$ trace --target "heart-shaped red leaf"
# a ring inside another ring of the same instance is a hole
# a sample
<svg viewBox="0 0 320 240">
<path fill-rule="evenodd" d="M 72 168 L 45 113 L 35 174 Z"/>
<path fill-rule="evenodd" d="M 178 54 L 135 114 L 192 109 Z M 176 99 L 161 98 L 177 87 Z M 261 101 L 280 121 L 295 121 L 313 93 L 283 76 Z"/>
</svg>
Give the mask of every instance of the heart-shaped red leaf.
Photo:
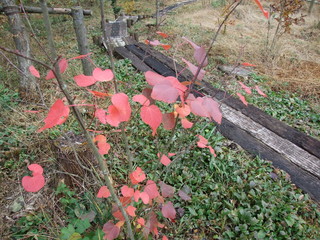
<svg viewBox="0 0 320 240">
<path fill-rule="evenodd" d="M 106 187 L 108 186 L 102 186 L 99 190 L 97 196 L 99 198 L 108 198 L 110 196 L 110 192 L 108 188 Z"/>
<path fill-rule="evenodd" d="M 176 218 L 176 211 L 174 207 L 172 202 L 168 201 L 170 202 L 168 202 L 162 206 L 162 210 L 161 211 L 164 217 L 168 218 L 172 220 Z"/>
<path fill-rule="evenodd" d="M 158 188 L 155 182 L 151 180 L 148 180 L 145 187 L 144 192 L 148 194 L 150 199 L 151 200 L 161 195 L 160 194 L 158 191 Z"/>
<path fill-rule="evenodd" d="M 137 215 L 135 214 L 136 208 L 132 206 L 128 206 L 126 209 L 126 213 L 127 212 L 129 216 L 135 217 Z"/>
<path fill-rule="evenodd" d="M 49 111 L 47 116 L 44 120 L 45 124 L 43 127 L 38 130 L 38 132 L 40 132 L 48 128 L 51 128 L 57 125 L 63 124 L 67 119 L 70 111 L 69 107 L 64 105 L 63 101 L 60 99 L 58 99 L 52 106 Z"/>
<path fill-rule="evenodd" d="M 40 74 L 36 68 L 32 65 L 32 66 L 29 67 L 29 70 L 32 75 L 38 78 L 40 78 Z"/>
<path fill-rule="evenodd" d="M 88 76 L 81 74 L 76 76 L 75 75 L 74 79 L 77 85 L 81 87 L 87 87 L 92 85 L 96 83 L 97 80 L 93 77 L 92 76 Z"/>
<path fill-rule="evenodd" d="M 97 81 L 103 82 L 106 81 L 110 81 L 112 80 L 114 76 L 113 72 L 109 69 L 103 70 L 99 68 L 95 68 L 93 71 L 93 76 L 96 80 Z"/>
<path fill-rule="evenodd" d="M 41 175 L 37 175 L 35 176 L 26 176 L 22 178 L 22 185 L 24 189 L 28 192 L 36 192 L 40 190 L 45 184 L 45 178 Z"/>
<path fill-rule="evenodd" d="M 168 197 L 173 197 L 174 195 L 175 190 L 174 187 L 171 186 L 164 183 L 165 182 L 160 181 L 160 183 L 159 183 L 162 196 L 165 198 Z"/>
<path fill-rule="evenodd" d="M 134 194 L 135 193 L 133 188 L 127 187 L 129 186 L 124 185 L 121 189 L 121 192 L 124 197 L 132 197 Z"/>
<path fill-rule="evenodd" d="M 115 225 L 110 221 L 105 224 L 104 224 L 103 228 L 103 232 L 105 233 L 104 239 L 111 240 L 115 239 L 119 236 L 120 230 L 120 228 L 116 225 Z"/>
<path fill-rule="evenodd" d="M 142 121 L 149 125 L 153 131 L 152 133 L 153 137 L 156 133 L 157 128 L 159 127 L 162 121 L 162 114 L 159 108 L 155 105 L 152 105 L 148 106 L 143 106 L 141 109 L 140 113 Z"/>
<path fill-rule="evenodd" d="M 137 169 L 129 175 L 130 179 L 133 185 L 134 184 L 138 184 L 140 182 L 144 181 L 146 178 L 146 176 L 142 169 L 139 167 L 137 167 Z"/>
<path fill-rule="evenodd" d="M 59 61 L 58 65 L 59 65 L 60 72 L 61 74 L 64 73 L 68 66 L 68 62 L 67 59 L 63 58 Z M 47 75 L 45 79 L 48 80 L 53 79 L 55 78 L 54 74 L 52 70 L 50 70 Z"/>
</svg>

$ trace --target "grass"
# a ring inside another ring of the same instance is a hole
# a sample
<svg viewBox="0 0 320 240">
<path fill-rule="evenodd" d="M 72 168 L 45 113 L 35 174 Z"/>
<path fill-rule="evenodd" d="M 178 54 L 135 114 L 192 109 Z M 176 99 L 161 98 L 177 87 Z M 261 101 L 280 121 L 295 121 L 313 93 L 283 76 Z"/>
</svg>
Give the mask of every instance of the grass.
<svg viewBox="0 0 320 240">
<path fill-rule="evenodd" d="M 176 195 L 172 199 L 179 216 L 176 222 L 170 222 L 159 215 L 160 220 L 168 226 L 160 230 L 171 239 L 320 239 L 320 207 L 292 184 L 288 175 L 280 170 L 272 167 L 271 163 L 249 155 L 234 144 L 216 132 L 215 126 L 205 120 L 201 121 L 189 131 L 176 131 L 171 149 L 175 152 L 186 150 L 181 159 L 172 164 L 168 169 L 160 165 L 157 160 L 158 146 L 166 146 L 170 138 L 169 133 L 160 127 L 157 138 L 150 137 L 150 128 L 142 123 L 136 115 L 126 127 L 131 149 L 134 154 L 135 166 L 142 166 L 150 179 L 163 179 L 166 183 L 175 187 L 176 192 L 182 189 L 191 196 L 191 201 L 184 201 Z M 0 119 L 1 133 L 0 145 L 1 149 L 1 206 L 5 215 L 12 220 L 1 224 L 2 239 L 101 239 L 103 224 L 111 218 L 111 202 L 98 199 L 94 196 L 100 184 L 99 180 L 87 172 L 83 178 L 73 177 L 73 181 L 80 184 L 66 186 L 63 182 L 57 154 L 48 146 L 69 131 L 79 133 L 79 128 L 71 116 L 63 126 L 56 127 L 41 134 L 34 133 L 42 124 L 46 110 L 38 115 L 28 115 L 22 111 L 40 107 L 31 103 L 24 103 L 19 97 L 18 93 L 8 88 L 9 84 L 0 85 L 0 100 L 2 115 Z M 267 79 L 254 74 L 246 83 L 251 86 L 258 84 L 267 94 L 269 98 L 255 97 L 248 97 L 248 101 L 258 106 L 279 119 L 316 137 L 319 137 L 319 115 L 310 105 L 309 101 L 301 98 L 299 93 L 292 93 L 285 91 L 275 91 Z M 110 131 L 111 127 L 107 126 L 103 129 L 107 134 L 111 149 L 107 161 L 112 167 L 113 178 L 117 179 L 116 188 L 128 181 L 126 164 L 127 158 L 124 153 L 124 145 L 119 135 Z M 116 64 L 116 73 L 121 89 L 131 97 L 141 91 L 145 86 L 144 76 L 134 69 L 129 60 L 118 60 Z M 29 162 L 41 163 L 45 168 L 45 173 L 48 182 L 45 188 L 38 194 L 29 194 L 19 191 L 21 176 L 27 174 L 26 167 Z M 80 65 L 73 62 L 66 74 L 69 88 L 78 102 L 85 98 L 88 104 L 92 102 L 91 96 L 74 85 L 72 76 L 79 73 Z M 200 134 L 207 138 L 217 153 L 218 157 L 212 157 L 208 150 L 204 150 L 194 146 L 189 149 L 185 147 L 196 140 L 195 134 Z M 102 50 L 92 47 L 94 53 L 92 58 L 98 66 L 105 68 L 110 66 Z M 61 96 L 52 85 L 46 82 L 44 93 L 48 105 L 55 99 Z M 75 50 L 71 41 L 73 34 L 69 34 L 67 43 L 59 42 L 61 52 L 72 55 Z M 179 26 L 186 32 L 190 29 L 187 25 L 183 26 L 173 21 L 167 27 L 174 34 Z M 201 29 L 192 40 L 205 42 L 202 37 L 212 35 Z M 11 211 L 17 197 L 22 197 L 24 202 L 16 213 Z M 92 119 L 92 109 L 85 107 L 80 109 L 86 119 Z M 66 35 L 66 28 L 58 29 L 64 19 L 57 18 L 54 27 Z M 216 61 L 231 62 L 225 53 L 215 56 Z M 98 34 L 94 24 L 89 27 L 92 35 Z M 94 120 L 90 127 L 102 129 Z M 0 76 L 9 76 L 2 66 Z M 15 155 L 10 155 L 15 148 L 20 149 Z M 99 101 L 107 106 L 107 100 Z M 136 111 L 138 105 L 131 103 Z M 216 74 L 212 70 L 208 76 Z M 200 30 L 194 26 L 192 31 Z M 176 41 L 173 37 L 167 41 Z M 160 108 L 167 109 L 161 103 Z M 106 88 L 113 87 L 107 84 Z"/>
</svg>

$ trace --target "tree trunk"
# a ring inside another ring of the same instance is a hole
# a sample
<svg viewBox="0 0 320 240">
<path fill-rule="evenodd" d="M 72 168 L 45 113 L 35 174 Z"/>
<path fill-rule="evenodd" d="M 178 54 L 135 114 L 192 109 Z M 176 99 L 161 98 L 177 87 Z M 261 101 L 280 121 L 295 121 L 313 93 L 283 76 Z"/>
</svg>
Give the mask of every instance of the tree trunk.
<svg viewBox="0 0 320 240">
<path fill-rule="evenodd" d="M 26 57 L 31 57 L 30 45 L 30 41 L 24 25 L 20 17 L 19 12 L 19 7 L 16 6 L 14 0 L 0 0 L 3 6 L 5 14 L 7 15 L 10 27 L 10 31 L 13 37 L 16 49 L 23 55 L 28 56 Z M 20 90 L 23 96 L 32 95 L 35 93 L 37 84 L 36 83 L 36 79 L 31 75 L 28 68 L 32 65 L 31 61 L 22 57 L 18 57 L 19 68 L 21 71 L 20 86 Z"/>
<path fill-rule="evenodd" d="M 89 53 L 88 42 L 86 35 L 86 29 L 83 20 L 84 16 L 83 15 L 83 11 L 81 7 L 73 7 L 72 10 L 73 23 L 77 39 L 79 51 L 81 55 L 84 55 Z M 82 59 L 82 65 L 84 73 L 86 76 L 92 75 L 92 67 L 91 62 L 87 59 Z"/>
<path fill-rule="evenodd" d="M 308 11 L 309 16 L 310 15 L 315 2 L 315 0 L 311 0 L 310 5 Z"/>
</svg>

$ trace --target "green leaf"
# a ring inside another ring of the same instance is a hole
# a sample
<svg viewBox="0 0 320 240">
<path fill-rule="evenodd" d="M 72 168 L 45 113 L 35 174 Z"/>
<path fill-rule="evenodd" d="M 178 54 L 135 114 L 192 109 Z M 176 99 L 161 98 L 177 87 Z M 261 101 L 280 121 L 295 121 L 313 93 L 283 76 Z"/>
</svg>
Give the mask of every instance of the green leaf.
<svg viewBox="0 0 320 240">
<path fill-rule="evenodd" d="M 294 217 L 295 219 L 295 215 L 293 218 L 293 215 L 290 215 L 285 218 L 285 222 L 287 223 L 289 227 L 292 227 L 293 226 L 295 222 Z"/>
<path fill-rule="evenodd" d="M 70 224 L 69 223 L 68 227 L 65 227 L 61 229 L 61 234 L 60 236 L 62 240 L 69 240 L 73 233 L 75 233 L 75 228 Z"/>
<path fill-rule="evenodd" d="M 266 235 L 264 231 L 262 230 L 260 230 L 257 234 L 257 238 L 260 239 L 264 239 Z"/>
<path fill-rule="evenodd" d="M 80 234 L 78 233 L 73 233 L 69 239 L 67 240 L 78 240 L 82 238 Z"/>
<path fill-rule="evenodd" d="M 89 222 L 89 219 L 86 219 L 82 220 L 78 219 L 75 223 L 76 232 L 80 233 L 81 234 L 85 232 L 91 225 Z"/>
</svg>

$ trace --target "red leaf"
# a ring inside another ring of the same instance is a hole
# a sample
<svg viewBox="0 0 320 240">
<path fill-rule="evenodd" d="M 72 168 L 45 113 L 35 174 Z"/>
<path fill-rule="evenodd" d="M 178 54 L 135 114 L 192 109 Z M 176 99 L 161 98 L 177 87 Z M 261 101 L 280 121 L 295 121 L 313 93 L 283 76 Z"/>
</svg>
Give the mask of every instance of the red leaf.
<svg viewBox="0 0 320 240">
<path fill-rule="evenodd" d="M 45 125 L 36 132 L 41 132 L 46 129 L 51 128 L 57 125 L 63 124 L 67 119 L 70 111 L 69 107 L 64 105 L 63 101 L 60 99 L 58 99 L 52 106 L 49 111 L 47 117 L 44 119 Z"/>
<path fill-rule="evenodd" d="M 28 168 L 31 172 L 32 170 L 32 176 L 24 176 L 22 179 L 22 185 L 26 192 L 36 192 L 40 190 L 45 184 L 45 179 L 43 175 L 43 169 L 40 165 L 36 164 L 32 164 L 28 166 Z"/>
<path fill-rule="evenodd" d="M 83 59 L 87 57 L 92 54 L 91 52 L 84 55 L 80 55 L 75 57 L 73 57 L 67 60 Z"/>
<path fill-rule="evenodd" d="M 32 164 L 28 166 L 28 169 L 32 172 L 33 176 L 40 175 L 44 174 L 43 173 L 43 169 L 40 165 L 36 164 Z"/>
<path fill-rule="evenodd" d="M 151 71 L 147 71 L 146 73 L 145 71 L 145 77 L 147 82 L 152 86 L 154 86 L 154 85 L 162 83 L 165 79 L 167 77 L 165 77 L 161 75 Z"/>
<path fill-rule="evenodd" d="M 215 121 L 219 124 L 221 124 L 222 118 L 222 114 L 218 103 L 211 98 L 207 97 L 196 97 L 198 98 L 192 100 L 188 100 L 191 110 L 192 113 L 198 116 L 207 117 L 214 120 Z"/>
<path fill-rule="evenodd" d="M 60 73 L 63 74 L 67 68 L 68 66 L 68 61 L 64 58 L 63 58 L 59 61 L 58 66 L 59 64 Z M 47 75 L 45 79 L 47 80 L 54 79 L 55 77 L 52 70 L 50 70 Z"/>
<path fill-rule="evenodd" d="M 247 107 L 248 105 L 248 103 L 243 95 L 239 93 L 237 93 L 238 96 L 244 105 L 245 104 Z"/>
<path fill-rule="evenodd" d="M 134 196 L 134 201 L 137 202 L 139 201 L 140 195 L 140 191 L 138 190 L 137 189 L 134 193 L 133 198 Z"/>
<path fill-rule="evenodd" d="M 149 99 L 145 96 L 141 94 L 133 96 L 132 100 L 139 103 L 144 106 L 149 106 L 150 104 L 150 103 Z"/>
<path fill-rule="evenodd" d="M 100 98 L 104 98 L 107 97 L 112 96 L 112 94 L 100 92 L 98 91 L 92 91 L 94 90 L 86 89 L 95 96 Z"/>
<path fill-rule="evenodd" d="M 173 197 L 174 195 L 175 190 L 174 187 L 171 186 L 164 183 L 165 182 L 160 181 L 160 183 L 159 183 L 162 196 L 165 197 Z"/>
<path fill-rule="evenodd" d="M 244 63 L 241 63 L 241 65 L 251 67 L 256 67 L 256 65 L 246 62 L 242 62 Z"/>
<path fill-rule="evenodd" d="M 164 235 L 162 239 L 163 240 L 170 240 Z"/>
<path fill-rule="evenodd" d="M 169 77 L 164 77 L 156 73 L 150 71 L 146 71 L 145 76 L 147 81 L 150 85 L 154 86 L 152 91 L 151 96 L 153 99 L 163 101 L 168 103 L 172 103 L 176 101 L 179 95 L 182 95 L 188 88 L 179 82 L 177 78 L 171 76 Z"/>
<path fill-rule="evenodd" d="M 156 133 L 157 128 L 159 127 L 162 121 L 162 114 L 159 108 L 155 105 L 150 105 L 152 106 L 143 106 L 140 113 L 142 121 L 149 125 L 153 131 L 152 133 L 153 137 Z"/>
<path fill-rule="evenodd" d="M 92 74 L 95 80 L 98 81 L 102 82 L 106 81 L 110 81 L 112 80 L 114 76 L 113 72 L 109 69 L 103 70 L 99 68 L 95 68 L 93 71 L 93 74 Z"/>
<path fill-rule="evenodd" d="M 165 50 L 169 50 L 171 47 L 171 45 L 165 44 L 160 44 L 161 47 Z"/>
<path fill-rule="evenodd" d="M 146 224 L 145 225 L 143 232 L 144 237 L 145 237 L 146 239 L 151 231 L 154 235 L 158 236 L 158 229 L 157 231 L 158 223 L 157 216 L 152 210 L 149 215 L 149 218 Z"/>
<path fill-rule="evenodd" d="M 163 165 L 168 166 L 171 162 L 171 161 L 166 155 L 162 154 L 160 161 Z"/>
<path fill-rule="evenodd" d="M 117 219 L 121 221 L 125 220 L 124 216 L 123 215 L 120 210 L 118 210 L 112 213 L 112 215 Z"/>
<path fill-rule="evenodd" d="M 95 112 L 95 117 L 99 119 L 99 120 L 102 124 L 106 124 L 107 123 L 106 116 L 106 111 L 102 109 L 97 108 Z"/>
<path fill-rule="evenodd" d="M 146 225 L 145 224 L 145 219 L 144 219 L 140 217 L 141 218 L 137 219 L 137 223 L 141 225 L 142 226 Z"/>
<path fill-rule="evenodd" d="M 181 108 L 180 106 L 175 107 L 175 111 L 179 114 L 179 117 L 183 118 L 189 115 L 191 111 L 190 107 L 188 105 L 184 104 Z"/>
<path fill-rule="evenodd" d="M 106 187 L 108 186 L 102 186 L 99 190 L 97 196 L 99 198 L 108 198 L 110 196 L 110 192 L 108 188 Z"/>
<path fill-rule="evenodd" d="M 179 189 L 178 194 L 180 197 L 182 199 L 186 201 L 190 201 L 191 199 L 191 197 L 187 195 L 184 191 L 180 190 Z"/>
<path fill-rule="evenodd" d="M 129 216 L 135 217 L 137 215 L 135 214 L 136 208 L 132 206 L 128 206 L 126 209 L 126 213 L 127 212 Z"/>
<path fill-rule="evenodd" d="M 121 192 L 124 197 L 132 197 L 134 194 L 135 193 L 133 188 L 127 187 L 129 186 L 124 185 L 121 189 Z"/>
<path fill-rule="evenodd" d="M 182 120 L 181 118 L 181 123 L 183 128 L 188 129 L 192 127 L 193 125 L 193 123 L 188 120 L 189 119 L 184 118 Z"/>
<path fill-rule="evenodd" d="M 177 89 L 173 87 L 169 84 L 163 83 L 165 84 L 158 84 L 153 87 L 153 89 L 151 97 L 156 100 L 162 101 L 168 103 L 174 103 L 177 99 L 179 97 L 179 93 Z"/>
<path fill-rule="evenodd" d="M 81 74 L 76 76 L 75 75 L 74 79 L 77 85 L 81 87 L 87 87 L 92 85 L 96 83 L 97 80 L 93 77 L 92 76 L 88 76 Z"/>
<path fill-rule="evenodd" d="M 216 154 L 214 150 L 211 146 L 207 146 L 207 147 L 210 151 L 210 153 L 216 157 Z"/>
<path fill-rule="evenodd" d="M 168 202 L 162 206 L 162 210 L 161 211 L 164 217 L 168 218 L 172 220 L 176 218 L 176 211 L 174 207 L 172 202 L 168 201 L 170 202 Z"/>
<path fill-rule="evenodd" d="M 129 175 L 131 181 L 134 185 L 139 183 L 140 182 L 144 181 L 146 178 L 146 176 L 142 169 L 139 167 L 137 167 L 137 169 Z"/>
<path fill-rule="evenodd" d="M 36 71 L 36 69 L 33 65 L 29 67 L 29 70 L 31 74 L 37 78 L 40 78 L 40 73 L 39 73 L 37 69 Z"/>
<path fill-rule="evenodd" d="M 110 105 L 108 108 L 109 115 L 105 116 L 108 123 L 112 126 L 118 127 L 118 125 L 122 122 L 128 121 L 130 119 L 131 113 L 131 108 L 129 103 L 129 99 L 127 95 L 123 93 L 118 93 L 114 95 L 113 95 L 111 99 L 113 105 Z"/>
<path fill-rule="evenodd" d="M 99 152 L 101 155 L 108 154 L 108 153 L 110 149 L 110 143 L 109 145 L 106 141 L 106 137 L 103 135 L 98 135 L 94 138 L 94 142 L 96 141 L 98 142 L 97 146 L 98 145 Z"/>
<path fill-rule="evenodd" d="M 105 224 L 104 224 L 103 228 L 103 232 L 105 233 L 104 239 L 111 240 L 116 239 L 118 237 L 120 232 L 120 228 L 112 223 L 111 221 L 110 221 Z"/>
<path fill-rule="evenodd" d="M 240 81 L 237 82 L 241 85 L 241 86 L 244 91 L 249 94 L 251 94 L 252 93 L 251 88 L 247 86 L 243 83 Z"/>
<path fill-rule="evenodd" d="M 44 176 L 40 175 L 35 175 L 37 176 L 26 176 L 22 178 L 22 185 L 25 190 L 25 191 L 30 192 L 36 192 L 40 190 L 45 184 L 45 180 Z"/>
<path fill-rule="evenodd" d="M 148 204 L 150 200 L 150 198 L 148 194 L 149 193 L 143 192 L 141 194 L 140 192 L 140 197 L 142 201 L 144 204 Z"/>
<path fill-rule="evenodd" d="M 264 97 L 268 97 L 267 96 L 256 84 L 255 88 L 258 93 L 259 94 Z"/>
<path fill-rule="evenodd" d="M 159 193 L 158 191 L 158 188 L 155 182 L 151 180 L 148 180 L 144 189 L 144 192 L 148 194 L 150 199 L 151 200 L 161 195 Z"/>
<path fill-rule="evenodd" d="M 255 0 L 256 3 L 260 9 L 263 13 L 266 18 L 268 19 L 269 17 L 269 12 L 265 10 L 264 9 L 260 1 L 259 0 Z"/>
<path fill-rule="evenodd" d="M 168 38 L 170 36 L 168 34 L 158 31 L 156 33 L 164 38 Z"/>
<path fill-rule="evenodd" d="M 194 57 L 196 60 L 199 66 L 201 64 L 203 60 L 206 56 L 206 49 L 205 51 L 204 47 L 201 47 L 196 44 L 190 40 L 184 37 L 182 38 L 187 41 L 194 49 Z M 208 59 L 206 58 L 202 66 L 203 67 L 207 66 L 208 64 Z"/>
<path fill-rule="evenodd" d="M 176 119 L 175 118 L 174 113 L 172 112 L 170 113 L 168 113 L 162 114 L 162 121 L 163 127 L 167 130 L 172 130 L 174 128 Z"/>
<path fill-rule="evenodd" d="M 182 61 L 184 61 L 187 65 L 190 70 L 194 76 L 197 74 L 198 69 L 199 68 L 188 61 L 183 58 L 182 57 Z M 197 78 L 200 82 L 202 80 L 206 72 L 205 70 L 201 69 L 200 70 L 197 76 Z"/>
<path fill-rule="evenodd" d="M 208 140 L 202 136 L 201 135 L 197 135 L 199 139 L 199 141 L 197 143 L 198 147 L 202 148 L 206 148 L 208 143 Z"/>
<path fill-rule="evenodd" d="M 145 40 L 146 44 L 153 45 L 151 46 L 156 46 L 162 44 L 157 40 L 152 41 L 148 40 Z"/>
</svg>

